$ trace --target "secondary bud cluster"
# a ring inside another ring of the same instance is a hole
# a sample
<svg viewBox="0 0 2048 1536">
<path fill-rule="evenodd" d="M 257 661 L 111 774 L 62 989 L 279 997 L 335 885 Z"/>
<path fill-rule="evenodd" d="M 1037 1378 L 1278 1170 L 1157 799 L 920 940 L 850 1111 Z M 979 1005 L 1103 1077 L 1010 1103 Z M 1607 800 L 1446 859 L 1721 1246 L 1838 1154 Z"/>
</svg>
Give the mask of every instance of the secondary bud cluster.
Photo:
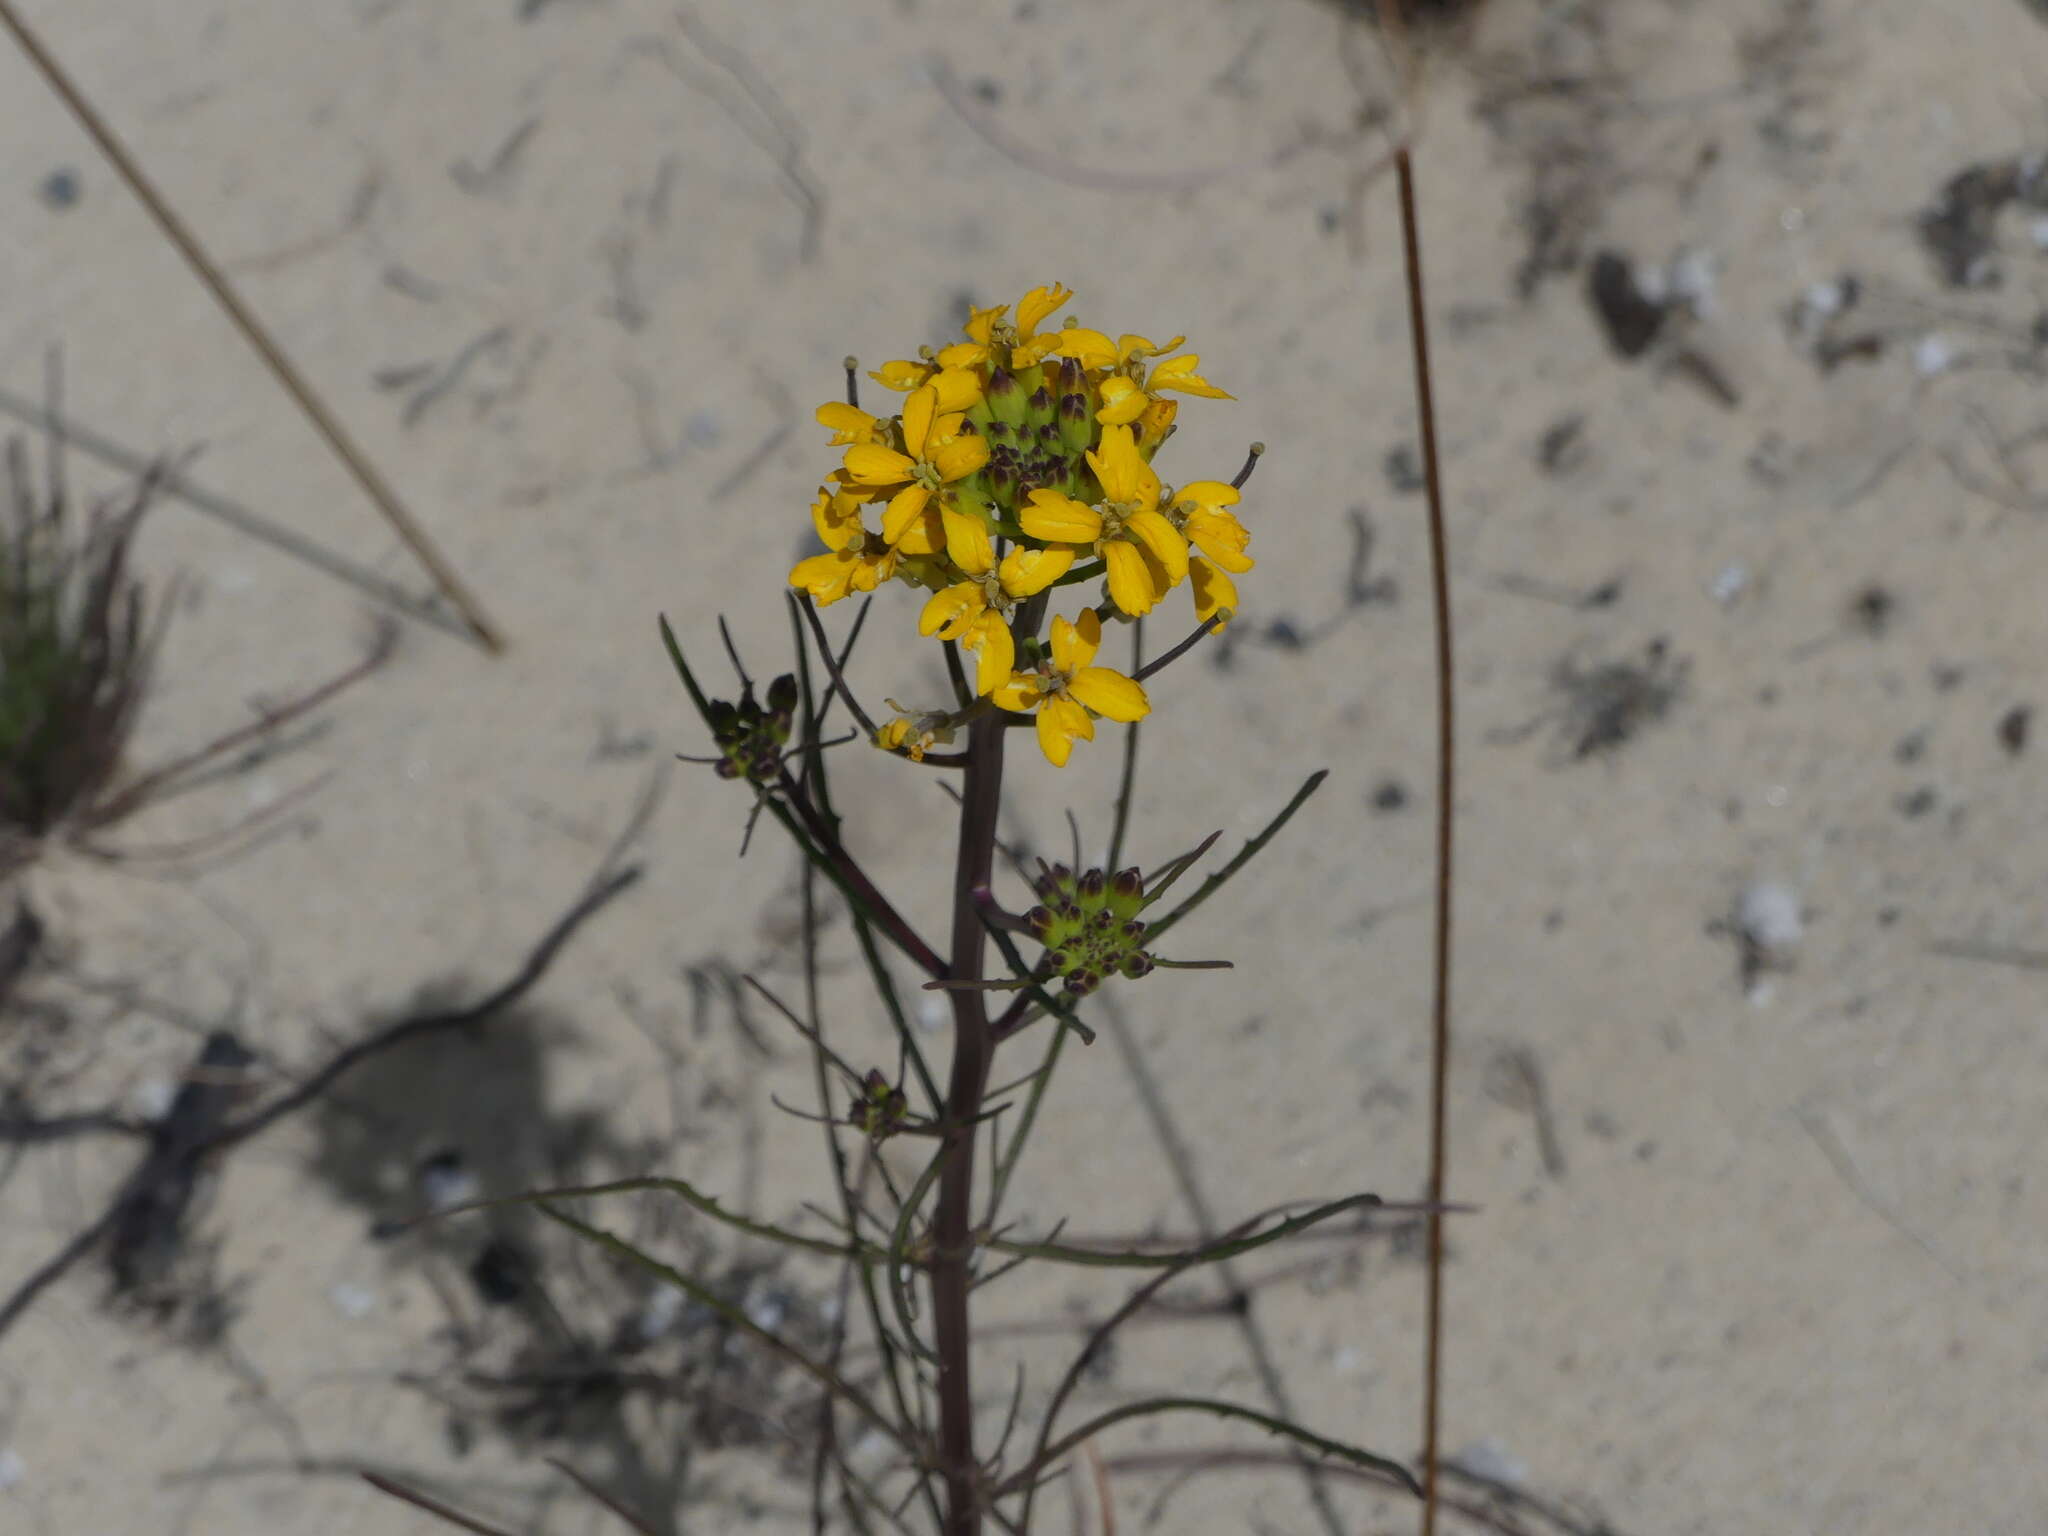
<svg viewBox="0 0 2048 1536">
<path fill-rule="evenodd" d="M 1113 974 L 1133 979 L 1147 975 L 1155 966 L 1154 958 L 1140 946 L 1148 925 L 1137 915 L 1146 904 L 1142 874 L 1135 866 L 1110 874 L 1096 867 L 1077 875 L 1066 864 L 1041 865 L 1041 873 L 1032 885 L 1041 902 L 1024 914 L 1024 919 L 1045 949 L 1042 968 L 1047 977 L 1061 978 L 1065 991 L 1076 996 L 1087 995 Z"/>
<path fill-rule="evenodd" d="M 756 701 L 751 683 L 746 684 L 739 701 L 711 700 L 707 708 L 719 756 L 715 770 L 722 778 L 741 779 L 757 784 L 770 783 L 780 771 L 783 752 L 790 739 L 799 690 L 793 673 L 775 677 L 767 691 L 765 707 Z"/>
</svg>

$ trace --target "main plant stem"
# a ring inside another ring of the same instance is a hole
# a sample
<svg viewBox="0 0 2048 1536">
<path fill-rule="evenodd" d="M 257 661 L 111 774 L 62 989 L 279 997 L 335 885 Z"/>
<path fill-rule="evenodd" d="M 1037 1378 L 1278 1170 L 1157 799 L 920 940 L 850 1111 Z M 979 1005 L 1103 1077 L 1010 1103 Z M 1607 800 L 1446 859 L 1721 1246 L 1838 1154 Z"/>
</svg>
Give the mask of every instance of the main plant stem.
<svg viewBox="0 0 2048 1536">
<path fill-rule="evenodd" d="M 969 1309 L 972 1258 L 974 1153 L 980 1113 L 994 1050 L 983 990 L 964 984 L 953 991 L 955 1045 L 940 1154 L 943 1159 L 929 1268 L 935 1345 L 938 1356 L 939 1455 L 946 1488 L 946 1536 L 976 1536 L 981 1529 L 980 1471 L 974 1448 Z M 983 980 L 986 939 L 978 902 L 991 884 L 1002 779 L 1004 732 L 1001 717 L 984 717 L 970 726 L 955 879 L 949 981 L 971 984 Z"/>
</svg>

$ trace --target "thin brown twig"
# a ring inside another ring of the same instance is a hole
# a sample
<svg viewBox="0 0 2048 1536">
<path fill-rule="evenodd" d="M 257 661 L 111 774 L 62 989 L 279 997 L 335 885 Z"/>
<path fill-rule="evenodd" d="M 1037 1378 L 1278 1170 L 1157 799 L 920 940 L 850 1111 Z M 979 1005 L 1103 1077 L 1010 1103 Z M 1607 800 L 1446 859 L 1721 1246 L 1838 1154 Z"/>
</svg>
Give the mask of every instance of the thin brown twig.
<svg viewBox="0 0 2048 1536">
<path fill-rule="evenodd" d="M 353 439 L 235 291 L 228 279 L 146 175 L 131 153 L 17 12 L 12 0 L 0 0 L 0 23 L 54 94 L 61 100 L 246 341 L 396 533 L 432 577 L 443 596 L 456 608 L 477 640 L 494 654 L 503 652 L 504 641 L 453 568 Z"/>
<path fill-rule="evenodd" d="M 1410 149 L 1405 142 L 1396 150 L 1407 294 L 1424 465 L 1431 561 L 1438 717 L 1438 767 L 1434 920 L 1430 1138 L 1427 1198 L 1434 1208 L 1427 1220 L 1428 1247 L 1424 1423 L 1422 1536 L 1433 1536 L 1437 1522 L 1442 1382 L 1443 1308 L 1443 1207 L 1446 1187 L 1453 848 L 1455 792 L 1454 669 L 1443 493 L 1430 361 L 1414 173 Z"/>
</svg>

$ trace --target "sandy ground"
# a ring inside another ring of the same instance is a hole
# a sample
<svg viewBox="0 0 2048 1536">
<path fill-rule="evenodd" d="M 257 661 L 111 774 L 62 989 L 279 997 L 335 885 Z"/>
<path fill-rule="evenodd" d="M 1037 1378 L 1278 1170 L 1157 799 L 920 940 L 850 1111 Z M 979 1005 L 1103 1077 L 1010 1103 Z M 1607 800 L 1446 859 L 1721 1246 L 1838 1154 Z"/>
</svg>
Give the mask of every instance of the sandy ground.
<svg viewBox="0 0 2048 1536">
<path fill-rule="evenodd" d="M 197 836 L 318 780 L 281 838 L 192 870 L 49 864 L 34 885 L 64 963 L 8 1028 L 8 1069 L 46 1111 L 160 1102 L 206 1027 L 229 1026 L 287 1074 L 437 985 L 466 998 L 501 980 L 580 888 L 670 752 L 702 747 L 652 633 L 661 610 L 711 671 L 719 612 L 765 671 L 785 641 L 779 590 L 828 452 L 809 417 L 849 350 L 876 364 L 1043 280 L 1070 282 L 1088 324 L 1190 337 L 1235 404 L 1190 402 L 1167 476 L 1229 475 L 1252 437 L 1272 445 L 1247 500 L 1258 559 L 1237 641 L 1160 679 L 1132 846 L 1154 863 L 1217 827 L 1232 846 L 1319 765 L 1331 780 L 1277 850 L 1179 939 L 1237 970 L 1159 975 L 1121 994 L 1123 1030 L 1067 1064 L 1013 1213 L 1035 1226 L 1178 1233 L 1305 1194 L 1420 1189 L 1425 1138 L 1431 695 L 1427 579 L 1390 182 L 1374 171 L 1390 79 L 1369 29 L 1311 0 L 667 5 L 626 0 L 357 0 L 329 7 L 37 0 L 25 10 L 420 515 L 513 641 L 503 660 L 407 619 L 397 658 L 304 744 L 127 829 L 134 844 Z M 1452 514 L 1464 751 L 1452 1157 L 1460 1219 L 1450 1269 L 1447 1441 L 1537 1495 L 1634 1533 L 2036 1531 L 2048 1526 L 2048 1239 L 2040 970 L 1936 947 L 2045 944 L 2041 746 L 2002 745 L 2000 721 L 2040 696 L 2048 622 L 2039 314 L 2048 309 L 2048 205 L 1996 217 L 1996 285 L 1951 284 L 1915 223 L 1957 171 L 2047 148 L 2048 28 L 2017 0 L 1498 1 L 1433 57 L 1420 157 Z M 167 1318 L 109 1311 L 97 1262 L 66 1278 L 0 1344 L 0 1528 L 25 1532 L 405 1532 L 430 1526 L 353 1479 L 364 1464 L 414 1477 L 521 1531 L 607 1529 L 538 1458 L 559 1453 L 699 1532 L 806 1519 L 779 1444 L 803 1398 L 728 1363 L 729 1414 L 506 1423 L 511 1393 L 463 1382 L 452 1316 L 492 1370 L 557 1338 L 520 1307 L 484 1308 L 466 1274 L 477 1238 L 381 1241 L 421 1158 L 457 1147 L 485 1189 L 665 1167 L 784 1221 L 826 1192 L 817 1136 L 767 1105 L 809 1093 L 796 1041 L 759 1054 L 732 1021 L 719 978 L 746 968 L 789 986 L 796 869 L 772 835 L 734 863 L 745 795 L 696 773 L 674 778 L 638 848 L 646 878 L 592 924 L 513 1019 L 390 1063 L 233 1158 Z M 191 480 L 416 592 L 420 574 L 22 60 L 0 48 L 0 387 L 31 403 L 59 345 L 71 418 L 141 453 L 202 447 Z M 358 588 L 176 502 L 143 539 L 145 568 L 186 582 L 139 755 L 189 746 L 358 655 L 375 604 Z M 1422 1274 L 1411 1243 L 1378 1240 L 1259 1290 L 1252 1317 L 1302 1419 L 1395 1455 L 1417 1448 Z M 89 1140 L 17 1150 L 0 1195 L 0 1281 L 19 1280 L 100 1207 L 131 1151 Z M 921 918 L 937 919 L 949 810 L 920 775 L 876 759 L 846 768 L 858 843 Z M 1264 1472 L 1117 1482 L 1124 1529 L 1328 1530 L 1293 1473 Z M 1262 1395 L 1243 1331 L 1211 1319 L 1135 1332 L 1089 1402 L 1155 1389 Z M 1615 355 L 1586 297 L 1596 251 L 1696 299 L 1632 362 Z M 1056 775 L 1025 760 L 1012 832 L 1053 849 L 1068 803 L 1102 836 L 1115 753 Z M 1757 881 L 1780 882 L 1803 930 L 1790 967 L 1749 978 L 1728 920 Z M 936 685 L 904 593 L 885 597 L 862 685 L 903 698 Z M 642 1296 L 600 1264 L 564 1255 L 549 1288 L 576 1327 L 600 1334 Z M 1061 1272 L 989 1297 L 989 1325 L 1059 1318 L 1122 1293 Z M 674 1219 L 649 1238 L 723 1273 L 765 1257 Z M 888 1048 L 852 968 L 829 978 L 849 1038 Z M 1406 1529 L 1399 1506 L 1339 1488 L 1337 1530 Z M 1849 274 L 1854 307 L 1804 332 L 1787 311 Z M 1112 1450 L 1255 1443 L 1172 1422 Z M 769 1302 L 812 1307 L 818 1277 L 785 1270 Z"/>
</svg>

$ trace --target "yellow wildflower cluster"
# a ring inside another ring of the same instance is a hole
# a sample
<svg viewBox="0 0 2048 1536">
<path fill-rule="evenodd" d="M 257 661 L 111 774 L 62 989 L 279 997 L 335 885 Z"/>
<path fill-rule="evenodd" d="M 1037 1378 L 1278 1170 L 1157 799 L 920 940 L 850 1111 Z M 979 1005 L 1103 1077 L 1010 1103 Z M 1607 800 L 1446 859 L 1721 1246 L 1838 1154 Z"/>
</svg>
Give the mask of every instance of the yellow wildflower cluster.
<svg viewBox="0 0 2048 1536">
<path fill-rule="evenodd" d="M 931 591 L 919 620 L 920 634 L 958 643 L 975 657 L 975 691 L 998 708 L 1036 715 L 1037 735 L 1049 760 L 1063 765 L 1075 740 L 1092 738 L 1094 716 L 1131 722 L 1149 711 L 1143 688 L 1118 672 L 1091 664 L 1105 616 L 1143 616 L 1183 582 L 1190 588 L 1197 621 L 1222 630 L 1238 603 L 1231 576 L 1250 569 L 1249 534 L 1232 512 L 1240 491 L 1218 480 L 1163 486 L 1150 461 L 1172 431 L 1177 405 L 1169 393 L 1230 399 L 1198 373 L 1199 357 L 1133 334 L 1112 339 L 1073 322 L 1041 330 L 1072 294 L 1058 285 L 1033 289 L 1016 305 L 973 310 L 963 341 L 888 364 L 868 376 L 905 397 L 899 414 L 881 417 L 836 401 L 815 413 L 845 457 L 819 492 L 811 514 L 824 551 L 797 564 L 789 580 L 823 606 L 894 579 Z M 958 718 L 928 714 L 893 720 L 878 732 L 878 744 L 919 758 Z M 1052 621 L 1048 642 L 1038 637 L 1050 590 L 1101 578 L 1104 603 Z"/>
</svg>

